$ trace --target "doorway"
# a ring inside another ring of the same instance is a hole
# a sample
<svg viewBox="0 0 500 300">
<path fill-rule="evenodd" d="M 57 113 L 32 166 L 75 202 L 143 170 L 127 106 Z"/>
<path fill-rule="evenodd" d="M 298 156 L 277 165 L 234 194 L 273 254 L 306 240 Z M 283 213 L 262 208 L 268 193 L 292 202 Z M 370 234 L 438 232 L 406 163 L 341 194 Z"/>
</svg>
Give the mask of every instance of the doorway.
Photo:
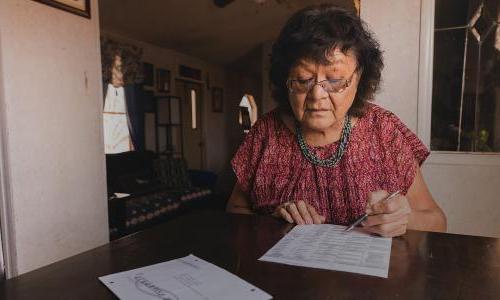
<svg viewBox="0 0 500 300">
<path fill-rule="evenodd" d="M 176 80 L 176 90 L 177 94 L 181 99 L 182 122 L 183 142 L 183 151 L 186 162 L 189 169 L 204 169 L 205 161 L 203 134 L 203 126 L 202 117 L 203 101 L 202 84 L 181 80 Z"/>
<path fill-rule="evenodd" d="M 8 193 L 6 190 L 8 187 L 7 169 L 6 146 L 6 131 L 4 131 L 6 127 L 6 119 L 5 117 L 6 113 L 4 109 L 5 105 L 3 86 L 3 79 L 0 77 L 0 283 L 4 281 L 8 274 L 8 277 L 13 277 L 14 272 L 11 267 L 12 262 L 8 254 L 9 252 L 7 247 L 9 247 L 10 241 L 7 230 L 9 217 L 11 216 L 10 211 L 7 209 L 8 205 Z M 0 60 L 0 75 L 3 73 L 2 65 Z M 5 257 L 3 249 L 5 245 Z M 5 268 L 7 264 L 8 268 Z"/>
</svg>

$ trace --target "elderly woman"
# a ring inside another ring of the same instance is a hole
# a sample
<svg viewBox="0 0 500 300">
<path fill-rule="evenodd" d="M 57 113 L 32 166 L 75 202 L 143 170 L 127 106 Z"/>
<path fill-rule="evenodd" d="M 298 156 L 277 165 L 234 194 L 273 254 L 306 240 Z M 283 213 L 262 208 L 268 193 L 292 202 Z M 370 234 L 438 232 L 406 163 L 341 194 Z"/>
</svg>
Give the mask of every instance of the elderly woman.
<svg viewBox="0 0 500 300">
<path fill-rule="evenodd" d="M 360 19 L 355 15 L 330 5 L 321 5 L 304 9 L 296 13 L 285 25 L 272 49 L 270 77 L 273 85 L 273 96 L 279 103 L 279 108 L 263 116 L 251 129 L 231 162 L 238 180 L 226 208 L 233 213 L 258 213 L 271 214 L 297 224 L 330 223 L 348 225 L 366 213 L 370 216 L 361 224 L 365 230 L 387 237 L 403 235 L 407 229 L 446 231 L 446 218 L 430 194 L 420 171 L 420 166 L 430 153 L 422 142 L 392 113 L 370 102 L 379 85 L 383 63 L 378 44 Z M 400 190 L 399 196 L 386 199 L 389 194 Z"/>
</svg>

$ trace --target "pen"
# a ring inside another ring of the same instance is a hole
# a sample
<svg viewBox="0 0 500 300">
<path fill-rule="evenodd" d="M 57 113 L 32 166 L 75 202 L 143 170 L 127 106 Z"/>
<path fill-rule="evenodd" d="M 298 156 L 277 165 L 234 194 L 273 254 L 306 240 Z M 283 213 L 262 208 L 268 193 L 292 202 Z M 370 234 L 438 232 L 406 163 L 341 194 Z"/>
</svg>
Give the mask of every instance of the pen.
<svg viewBox="0 0 500 300">
<path fill-rule="evenodd" d="M 350 231 L 362 222 L 368 217 L 368 214 L 365 213 L 364 215 L 357 219 L 357 220 L 344 230 L 344 232 L 348 232 Z M 396 191 L 388 196 L 386 198 L 382 199 L 382 201 L 391 199 L 392 198 L 396 196 L 400 193 L 400 191 Z"/>
</svg>

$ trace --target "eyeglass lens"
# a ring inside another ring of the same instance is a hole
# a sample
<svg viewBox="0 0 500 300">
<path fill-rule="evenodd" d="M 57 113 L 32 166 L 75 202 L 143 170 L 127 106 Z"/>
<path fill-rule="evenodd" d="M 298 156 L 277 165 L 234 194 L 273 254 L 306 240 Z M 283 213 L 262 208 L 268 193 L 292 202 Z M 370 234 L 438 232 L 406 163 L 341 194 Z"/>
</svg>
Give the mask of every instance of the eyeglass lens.
<svg viewBox="0 0 500 300">
<path fill-rule="evenodd" d="M 291 80 L 289 83 L 289 88 L 292 92 L 299 93 L 308 93 L 315 85 L 319 85 L 327 92 L 340 92 L 344 90 L 348 84 L 346 79 L 338 80 L 326 80 L 319 82 L 315 82 L 315 79 L 305 81 Z"/>
</svg>

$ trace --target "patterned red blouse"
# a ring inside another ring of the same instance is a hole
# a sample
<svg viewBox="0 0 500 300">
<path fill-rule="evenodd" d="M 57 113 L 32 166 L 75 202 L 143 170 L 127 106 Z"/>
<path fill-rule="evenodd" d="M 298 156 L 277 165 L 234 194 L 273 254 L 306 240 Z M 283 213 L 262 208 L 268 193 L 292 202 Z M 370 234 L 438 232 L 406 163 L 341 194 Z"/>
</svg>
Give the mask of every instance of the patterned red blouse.
<svg viewBox="0 0 500 300">
<path fill-rule="evenodd" d="M 232 160 L 232 165 L 239 185 L 248 196 L 254 210 L 261 213 L 272 213 L 279 204 L 289 201 L 303 200 L 315 207 L 320 215 L 326 216 L 326 222 L 347 225 L 364 213 L 369 192 L 382 189 L 391 192 L 398 190 L 406 194 L 414 179 L 416 172 L 415 160 L 421 165 L 429 154 L 428 150 L 415 134 L 410 131 L 394 114 L 374 104 L 368 104 L 368 108 L 364 116 L 359 119 L 352 131 L 347 149 L 338 165 L 330 168 L 313 165 L 302 155 L 295 136 L 284 124 L 276 110 L 265 115 L 257 121 L 248 134 Z M 336 142 L 325 146 L 311 148 L 315 154 L 322 159 L 329 157 L 336 151 L 339 143 Z"/>
</svg>

